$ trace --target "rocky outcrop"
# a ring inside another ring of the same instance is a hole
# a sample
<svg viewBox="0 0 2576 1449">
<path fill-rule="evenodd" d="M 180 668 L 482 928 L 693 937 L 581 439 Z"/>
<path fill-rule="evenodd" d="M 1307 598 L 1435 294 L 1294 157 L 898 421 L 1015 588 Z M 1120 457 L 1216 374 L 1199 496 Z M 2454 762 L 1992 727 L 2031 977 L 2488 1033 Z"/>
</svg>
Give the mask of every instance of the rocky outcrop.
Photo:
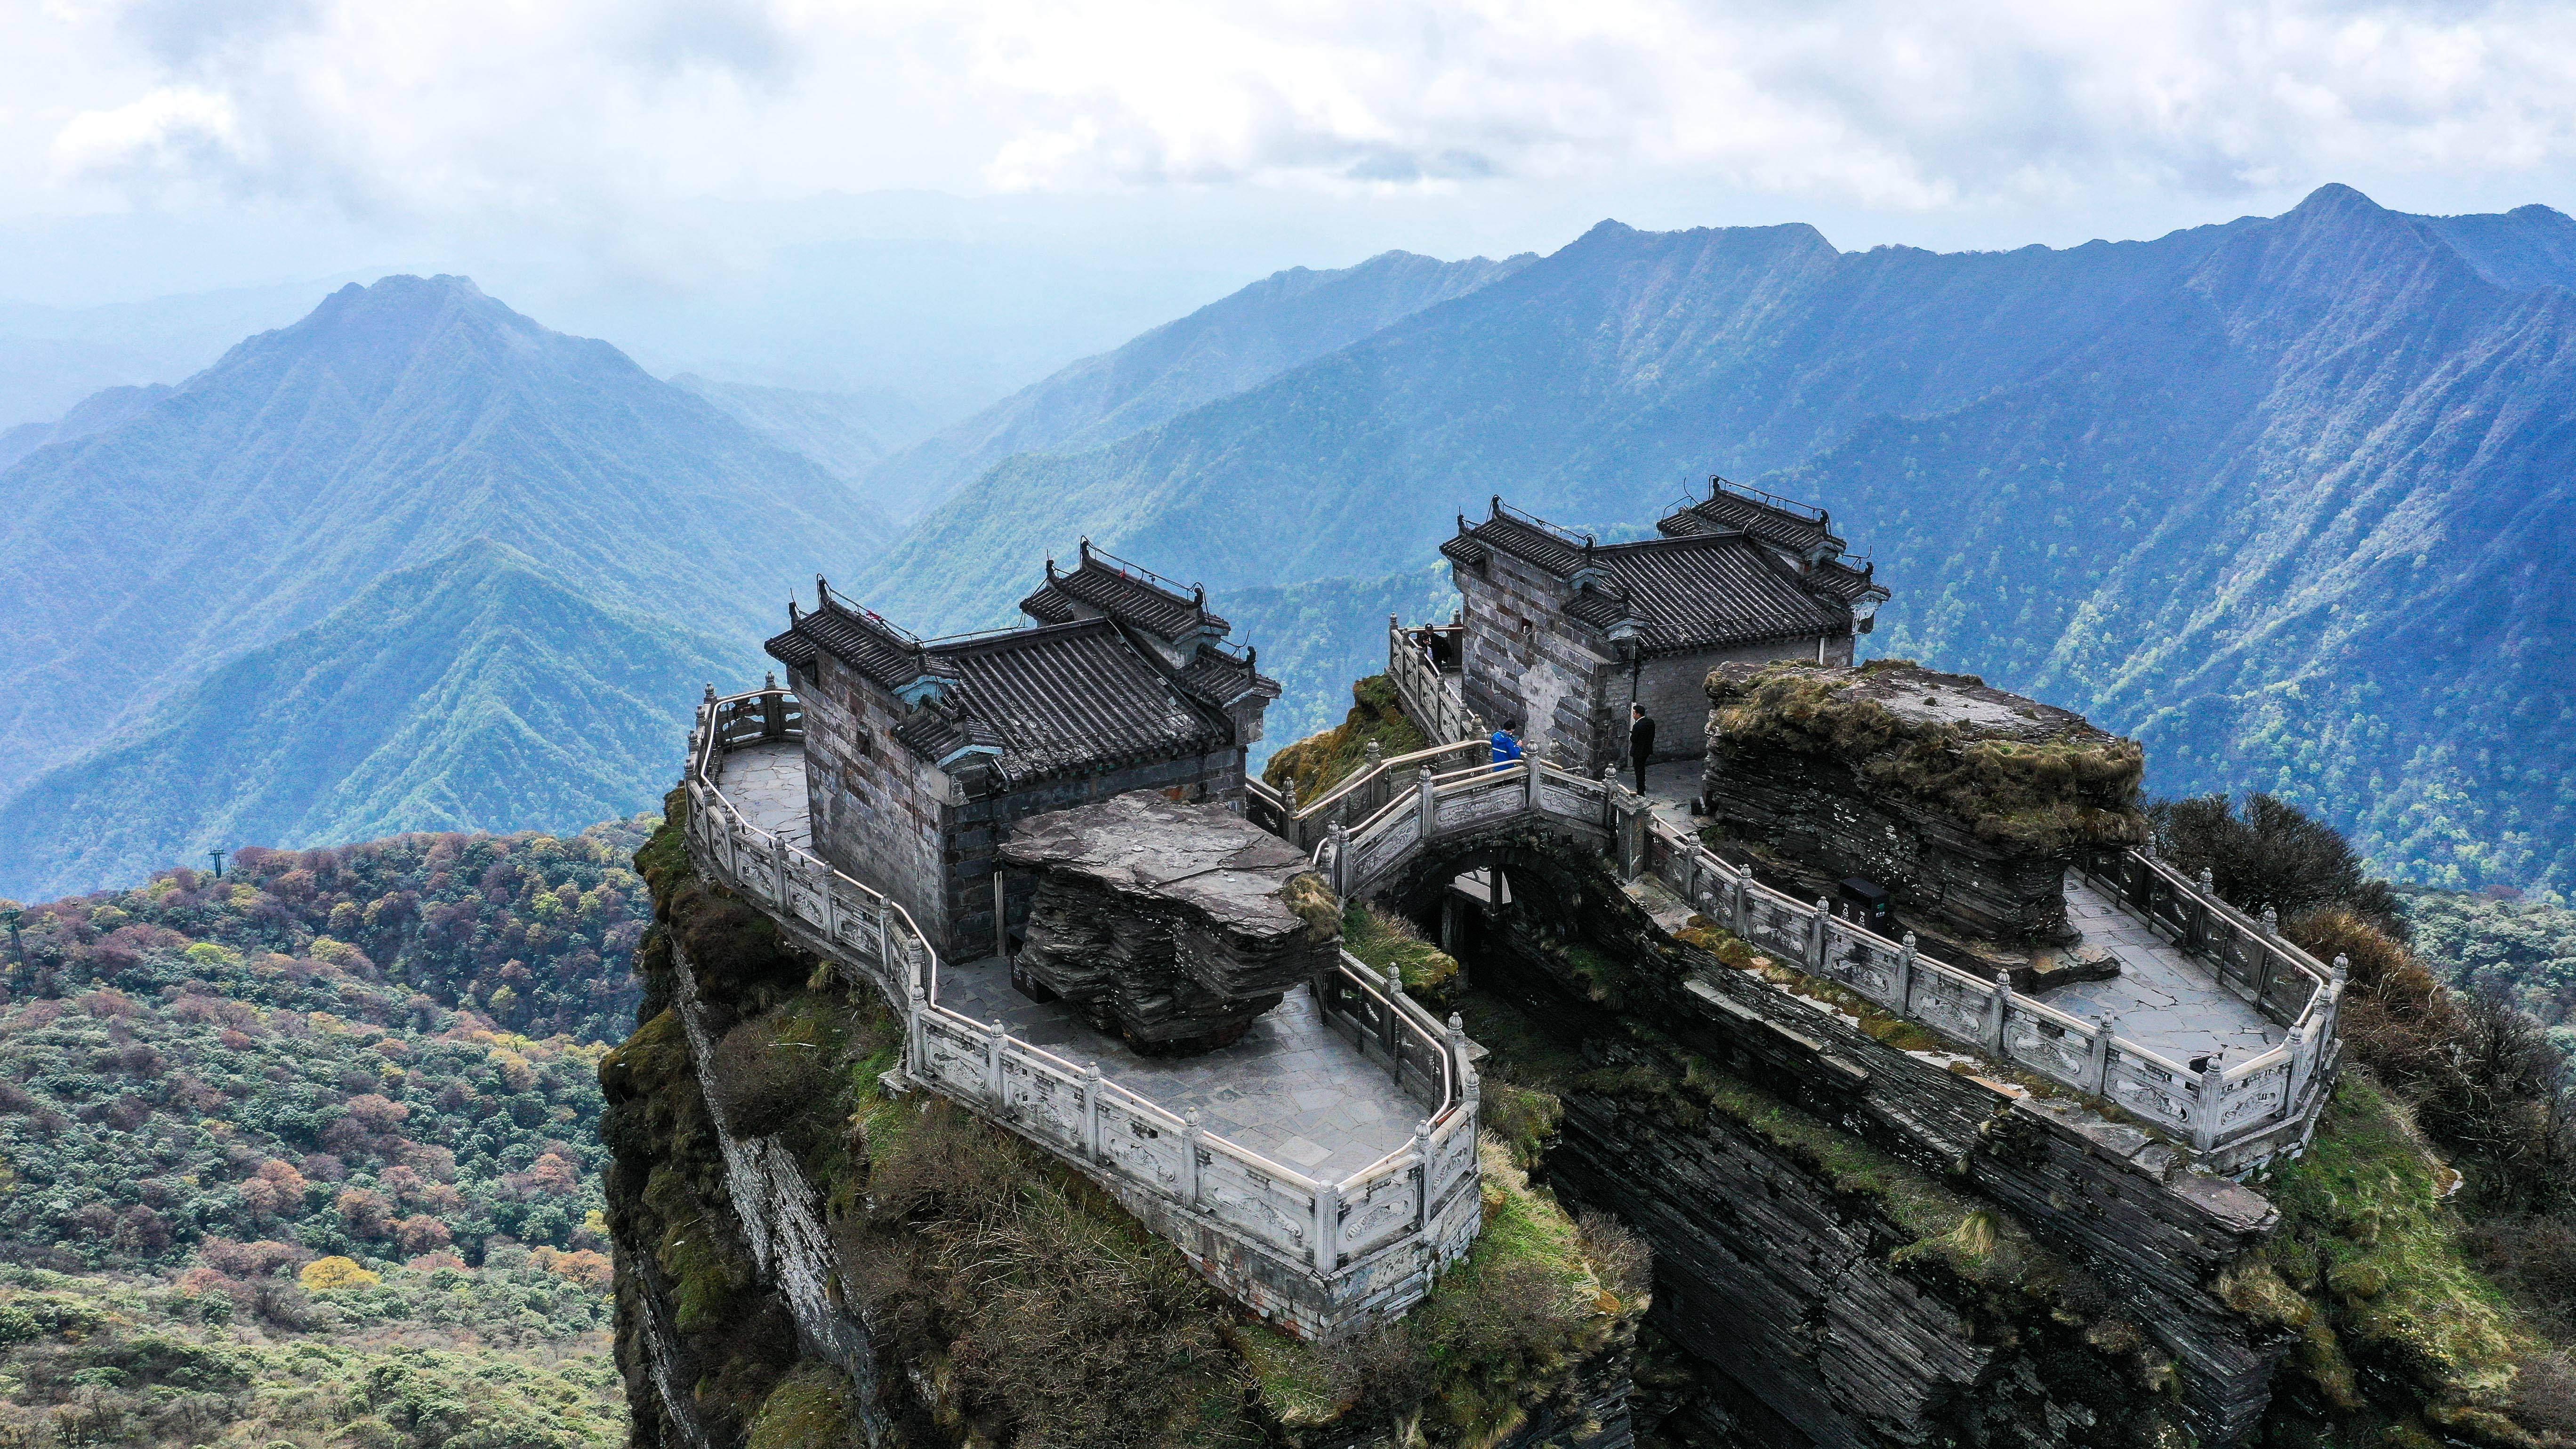
<svg viewBox="0 0 2576 1449">
<path fill-rule="evenodd" d="M 1985 686 L 1977 679 L 1882 660 L 1850 670 L 1791 665 L 1724 665 L 1708 675 L 1709 717 L 1702 798 L 1725 837 L 1767 852 L 1816 881 L 1867 880 L 1888 891 L 1899 916 L 1923 931 L 2012 947 L 2071 942 L 2061 882 L 2077 851 L 2137 844 L 2144 826 L 2137 802 L 2143 755 L 2136 744 L 2093 727 L 2079 715 Z"/>
<path fill-rule="evenodd" d="M 1734 1449 L 1939 1443 L 2085 1446 L 2150 1442 L 2161 1423 L 2213 1446 L 2244 1442 L 2264 1414 L 2284 1337 L 2234 1312 L 2208 1285 L 2265 1239 L 2278 1219 L 2258 1192 L 2195 1173 L 2151 1135 L 1944 1058 L 1887 1048 L 1838 1011 L 1784 991 L 1654 927 L 1587 851 L 1521 826 L 1454 847 L 1506 863 L 1517 904 L 1456 921 L 1456 945 L 1474 987 L 1466 1009 L 1495 1081 L 1520 1082 L 1532 1071 L 1563 1101 L 1563 1131 L 1541 1170 L 1572 1198 L 1624 1220 L 1656 1248 L 1656 1325 L 1696 1365 L 1702 1384 L 1668 1423 L 1665 1437 Z M 1405 878 L 1436 883 L 1454 862 L 1426 857 Z"/>
<path fill-rule="evenodd" d="M 1015 981 L 1076 1005 L 1094 1025 L 1149 1053 L 1201 1051 L 1236 1041 L 1289 987 L 1330 967 L 1339 933 L 1339 907 L 1304 855 L 1222 806 L 1182 804 L 1141 791 L 1089 806 L 1032 817 L 1016 825 L 999 855 L 1010 868 L 1037 872 L 1038 885 L 1014 968 Z"/>
<path fill-rule="evenodd" d="M 1591 1259 L 1585 1236 L 1554 1200 L 1500 1160 L 1484 1176 L 1487 1217 L 1511 1225 L 1444 1277 L 1413 1313 L 1345 1346 L 1309 1345 L 1260 1328 L 1113 1199 L 995 1123 L 904 1078 L 901 1018 L 693 865 L 681 841 L 686 800 L 671 800 L 671 823 L 638 858 L 656 893 L 656 922 L 637 954 L 648 1020 L 602 1062 L 609 1226 L 617 1260 L 618 1361 L 628 1381 L 633 1449 L 851 1449 L 863 1445 L 1169 1449 L 1214 1444 L 1386 1449 L 1629 1449 L 1628 1354 L 1647 1300 L 1640 1285 Z"/>
</svg>

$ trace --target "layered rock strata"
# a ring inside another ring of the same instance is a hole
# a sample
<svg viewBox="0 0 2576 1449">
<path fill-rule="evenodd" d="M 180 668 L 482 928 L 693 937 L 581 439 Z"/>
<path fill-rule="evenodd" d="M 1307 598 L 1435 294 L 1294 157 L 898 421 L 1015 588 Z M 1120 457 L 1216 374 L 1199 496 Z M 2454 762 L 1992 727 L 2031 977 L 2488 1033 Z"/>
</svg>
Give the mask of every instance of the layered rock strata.
<svg viewBox="0 0 2576 1449">
<path fill-rule="evenodd" d="M 2135 845 L 2143 836 L 2138 794 L 2144 758 L 2136 742 L 2110 735 L 2070 712 L 1991 688 L 1974 678 L 1881 661 L 1850 670 L 1799 665 L 1726 664 L 1708 674 L 1709 718 L 1702 798 L 1722 831 L 1829 880 L 1861 878 L 1886 889 L 1898 914 L 1932 931 L 2012 947 L 2071 942 L 2061 881 L 2079 851 Z"/>
<path fill-rule="evenodd" d="M 1037 873 L 1038 884 L 1013 972 L 1016 982 L 1073 1004 L 1099 1029 L 1121 1036 L 1140 1051 L 1170 1053 L 1204 1050 L 1234 1042 L 1293 985 L 1330 967 L 1339 934 L 1339 913 L 1330 891 L 1301 853 L 1221 805 L 1183 805 L 1157 794 L 1141 792 L 1021 821 L 999 853 L 1006 867 Z"/>
<path fill-rule="evenodd" d="M 1565 1125 L 1544 1171 L 1564 1191 L 1636 1228 L 1656 1249 L 1655 1323 L 1700 1365 L 1709 1389 L 1682 1417 L 1736 1428 L 1683 1439 L 1708 1445 L 1861 1449 L 1939 1442 L 2084 1446 L 2153 1441 L 2152 1407 L 2207 1446 L 2243 1443 L 2263 1417 L 2284 1337 L 2237 1314 L 2207 1286 L 2272 1232 L 2278 1216 L 2256 1191 L 2189 1171 L 2181 1156 L 2147 1134 L 1960 1064 L 1886 1047 L 1841 1013 L 1801 999 L 1657 929 L 1586 851 L 1522 826 L 1451 848 L 1508 863 L 1516 902 L 1461 931 L 1462 957 L 1479 991 L 1501 996 L 1582 1067 L 1560 1083 Z M 1998 1287 L 1955 1265 L 1988 1240 L 2025 1243 L 2054 1267 Z M 1387 893 L 1399 905 L 1432 900 L 1458 856 L 1419 860 Z M 1901 1210 L 1944 1196 L 1957 1225 L 1928 1242 Z M 1514 1062 L 1500 1045 L 1489 1072 L 1509 1081 Z"/>
</svg>

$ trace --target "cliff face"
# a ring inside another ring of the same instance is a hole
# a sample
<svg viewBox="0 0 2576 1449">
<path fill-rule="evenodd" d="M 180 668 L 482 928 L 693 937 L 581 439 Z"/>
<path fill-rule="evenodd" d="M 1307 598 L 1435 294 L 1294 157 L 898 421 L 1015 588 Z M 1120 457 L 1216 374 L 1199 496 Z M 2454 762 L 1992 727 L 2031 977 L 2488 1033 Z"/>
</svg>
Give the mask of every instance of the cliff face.
<svg viewBox="0 0 2576 1449">
<path fill-rule="evenodd" d="M 2145 1134 L 1931 1059 L 1884 1048 L 1846 1018 L 1793 999 L 1698 944 L 1749 960 L 1739 942 L 1696 927 L 1681 941 L 1662 934 L 1584 852 L 1528 833 L 1490 846 L 1511 856 L 1514 904 L 1460 929 L 1471 1034 L 1494 1051 L 1490 1079 L 1545 1090 L 1562 1101 L 1563 1127 L 1541 1171 L 1575 1201 L 1614 1214 L 1654 1245 L 1658 1294 L 1653 1320 L 1694 1378 L 1666 1412 L 1666 1437 L 1711 1445 L 2147 1444 L 2184 1431 L 2211 1445 L 2245 1441 L 2263 1417 L 2284 1333 L 2238 1315 L 2207 1286 L 2264 1239 L 2276 1217 L 2256 1192 L 2179 1171 L 2179 1158 Z"/>
<path fill-rule="evenodd" d="M 1484 1236 L 1405 1320 L 1348 1343 L 1316 1347 L 1287 1338 L 1229 1304 L 1168 1245 L 1088 1183 L 998 1128 L 901 1080 L 898 1023 L 870 993 L 787 945 L 763 917 L 695 873 L 674 823 L 638 856 L 656 895 L 656 925 L 639 955 L 646 1024 L 603 1063 L 604 1136 L 616 1155 L 607 1190 L 618 1272 L 619 1349 L 638 1449 L 797 1449 L 865 1445 L 1474 1445 L 1506 1449 L 1627 1449 L 1630 1344 L 1646 1306 L 1641 1255 L 1614 1224 L 1576 1222 L 1489 1142 Z"/>
</svg>

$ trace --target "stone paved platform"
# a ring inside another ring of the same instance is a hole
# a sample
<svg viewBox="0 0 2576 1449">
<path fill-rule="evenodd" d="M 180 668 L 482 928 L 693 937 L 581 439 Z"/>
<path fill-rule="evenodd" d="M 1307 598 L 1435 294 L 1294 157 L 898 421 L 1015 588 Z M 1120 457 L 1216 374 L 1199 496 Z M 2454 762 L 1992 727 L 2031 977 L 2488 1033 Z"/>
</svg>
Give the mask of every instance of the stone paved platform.
<svg viewBox="0 0 2576 1449">
<path fill-rule="evenodd" d="M 2119 1035 L 2181 1063 L 2216 1050 L 2229 1062 L 2241 1062 L 2279 1043 L 2284 1033 L 2233 992 L 2214 983 L 2206 969 L 2135 916 L 2069 872 L 2066 883 L 2069 918 L 2084 935 L 2084 946 L 2108 950 L 2121 960 L 2121 974 L 2110 981 L 2079 983 L 2039 993 L 2036 999 L 2083 1019 L 2109 1017 Z M 1698 793 L 1703 763 L 1688 759 L 1649 766 L 1647 794 L 1655 817 L 1693 835 L 1703 822 L 1689 814 L 1689 803 Z"/>
<path fill-rule="evenodd" d="M 1405 1144 L 1424 1117 L 1423 1108 L 1321 1021 L 1310 992 L 1300 985 L 1233 1046 L 1190 1058 L 1148 1058 L 1090 1027 L 1061 1003 L 1038 1004 L 1015 991 L 998 957 L 981 962 L 942 965 L 940 1004 L 981 1021 L 1004 1020 L 1014 1036 L 1083 1067 L 1097 1062 L 1108 1079 L 1248 1149 L 1315 1177 L 1338 1180 Z M 725 756 L 718 787 L 755 824 L 810 849 L 802 744 L 777 741 L 736 750 Z"/>
<path fill-rule="evenodd" d="M 802 743 L 795 741 L 773 741 L 738 748 L 725 755 L 718 784 L 728 799 L 758 828 L 777 834 L 796 847 L 810 849 L 809 808 Z"/>
<path fill-rule="evenodd" d="M 1307 987 L 1299 986 L 1234 1045 L 1188 1058 L 1144 1057 L 1086 1024 L 1062 1003 L 1038 1004 L 1015 991 L 998 957 L 942 972 L 941 1004 L 981 1021 L 1004 1020 L 1013 1036 L 1084 1067 L 1096 1062 L 1106 1077 L 1238 1144 L 1314 1177 L 1339 1179 L 1404 1145 L 1424 1117 L 1423 1109 L 1322 1021 Z"/>
<path fill-rule="evenodd" d="M 2036 999 L 2079 1018 L 2108 1017 L 2119 1035 L 2184 1064 L 2215 1049 L 2229 1062 L 2243 1062 L 2279 1043 L 2285 1033 L 2232 991 L 2213 982 L 2206 968 L 2154 931 L 2143 921 L 2070 872 L 2065 885 L 2069 919 L 2085 936 L 2082 948 L 2106 949 L 2121 960 L 2121 974 L 2107 981 L 2077 983 L 2040 993 Z"/>
</svg>

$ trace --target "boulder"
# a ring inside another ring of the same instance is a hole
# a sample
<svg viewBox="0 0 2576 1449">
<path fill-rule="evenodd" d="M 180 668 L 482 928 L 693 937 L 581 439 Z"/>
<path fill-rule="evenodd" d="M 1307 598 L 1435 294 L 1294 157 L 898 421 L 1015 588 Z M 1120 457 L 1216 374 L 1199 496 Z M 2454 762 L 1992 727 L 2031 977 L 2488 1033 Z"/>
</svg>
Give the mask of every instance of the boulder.
<svg viewBox="0 0 2576 1449">
<path fill-rule="evenodd" d="M 1857 668 L 1735 663 L 1712 670 L 1702 800 L 1725 836 L 1828 880 L 1862 879 L 1886 889 L 1899 915 L 1926 931 L 2023 950 L 2074 942 L 2063 899 L 2062 876 L 2080 853 L 2136 845 L 2144 836 L 2138 799 L 2144 759 L 2138 743 L 2095 728 L 2080 715 L 1986 686 L 1976 677 L 1938 673 L 1901 661 L 1876 661 Z"/>
<path fill-rule="evenodd" d="M 1340 912 L 1330 889 L 1301 853 L 1221 805 L 1184 805 L 1152 792 L 1137 792 L 1092 805 L 1027 818 L 1016 825 L 998 853 L 1007 867 L 1038 872 L 1039 881 L 1013 970 L 1015 982 L 1032 995 L 1064 999 L 1101 1030 L 1120 1035 L 1139 1051 L 1176 1055 L 1234 1042 L 1293 985 L 1328 968 L 1338 947 Z"/>
</svg>

